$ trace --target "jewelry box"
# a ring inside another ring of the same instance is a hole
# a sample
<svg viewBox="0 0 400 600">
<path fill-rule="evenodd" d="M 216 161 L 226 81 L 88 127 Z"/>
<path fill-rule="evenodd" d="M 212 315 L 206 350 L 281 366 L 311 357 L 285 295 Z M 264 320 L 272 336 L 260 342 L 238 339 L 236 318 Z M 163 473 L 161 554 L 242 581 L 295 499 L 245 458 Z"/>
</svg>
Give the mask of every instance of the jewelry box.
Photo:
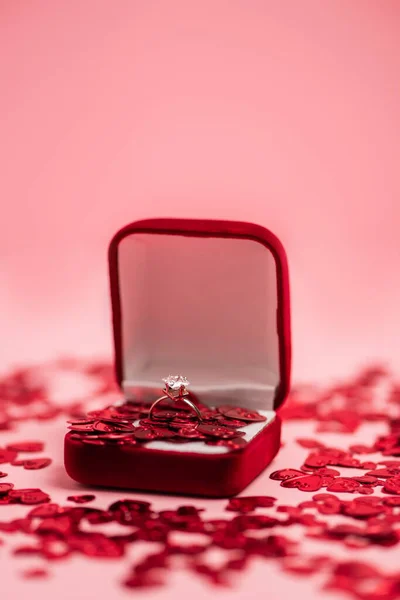
<svg viewBox="0 0 400 600">
<path fill-rule="evenodd" d="M 133 223 L 120 230 L 110 242 L 109 263 L 116 377 L 127 403 L 145 399 L 149 406 L 164 394 L 161 380 L 170 374 L 183 374 L 190 382 L 190 399 L 203 407 L 238 407 L 259 413 L 266 420 L 243 423 L 242 445 L 207 443 L 201 440 L 173 443 L 167 439 L 155 439 L 143 444 L 107 443 L 103 445 L 85 444 L 70 433 L 65 437 L 65 467 L 70 476 L 82 484 L 200 496 L 225 497 L 239 493 L 272 461 L 280 446 L 281 423 L 277 410 L 288 394 L 290 382 L 291 348 L 288 268 L 285 251 L 276 236 L 262 226 L 241 222 L 206 220 L 152 219 Z"/>
</svg>

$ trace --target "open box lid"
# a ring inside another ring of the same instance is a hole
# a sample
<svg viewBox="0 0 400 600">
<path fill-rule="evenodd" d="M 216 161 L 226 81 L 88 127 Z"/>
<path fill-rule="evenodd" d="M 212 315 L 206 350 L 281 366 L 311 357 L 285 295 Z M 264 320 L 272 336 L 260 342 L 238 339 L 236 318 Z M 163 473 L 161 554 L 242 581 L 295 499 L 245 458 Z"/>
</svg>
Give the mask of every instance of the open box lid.
<svg viewBox="0 0 400 600">
<path fill-rule="evenodd" d="M 190 390 L 202 401 L 211 406 L 233 404 L 256 410 L 274 410 L 283 402 L 289 390 L 291 357 L 289 284 L 286 254 L 279 240 L 265 228 L 250 223 L 210 220 L 152 219 L 133 223 L 120 230 L 110 242 L 109 261 L 114 337 L 116 376 L 127 397 L 132 396 L 138 391 L 161 395 L 162 378 L 171 373 L 185 375 L 191 383 Z"/>
</svg>

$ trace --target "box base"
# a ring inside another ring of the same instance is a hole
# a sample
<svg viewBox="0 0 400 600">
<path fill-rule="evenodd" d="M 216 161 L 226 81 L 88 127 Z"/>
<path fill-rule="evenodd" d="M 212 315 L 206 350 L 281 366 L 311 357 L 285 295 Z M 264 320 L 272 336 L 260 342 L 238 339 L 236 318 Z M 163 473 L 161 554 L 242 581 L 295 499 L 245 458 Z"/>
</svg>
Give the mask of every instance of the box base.
<svg viewBox="0 0 400 600">
<path fill-rule="evenodd" d="M 76 481 L 85 485 L 118 488 L 185 495 L 220 498 L 236 495 L 244 489 L 257 477 L 272 460 L 279 450 L 280 444 L 281 421 L 277 415 L 274 420 L 250 441 L 244 448 L 222 454 L 207 454 L 159 450 L 148 448 L 144 445 L 128 446 L 107 444 L 103 446 L 86 444 L 72 438 L 69 432 L 65 438 L 65 468 L 70 477 Z"/>
</svg>

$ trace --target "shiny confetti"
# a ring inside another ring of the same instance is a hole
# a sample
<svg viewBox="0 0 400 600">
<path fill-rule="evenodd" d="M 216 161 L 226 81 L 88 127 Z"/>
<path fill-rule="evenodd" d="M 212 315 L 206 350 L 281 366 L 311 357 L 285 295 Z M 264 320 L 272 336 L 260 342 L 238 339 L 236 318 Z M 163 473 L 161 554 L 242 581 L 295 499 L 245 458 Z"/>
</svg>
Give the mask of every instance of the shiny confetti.
<svg viewBox="0 0 400 600">
<path fill-rule="evenodd" d="M 16 460 L 12 462 L 12 466 L 23 466 L 24 469 L 29 470 L 35 470 L 44 468 L 50 465 L 52 461 L 50 458 L 37 458 L 35 459 L 26 459 Z"/>
<path fill-rule="evenodd" d="M 109 406 L 102 410 L 91 411 L 82 418 L 68 420 L 68 426 L 75 440 L 86 444 L 99 445 L 120 443 L 125 444 L 138 442 L 142 444 L 157 440 L 163 440 L 173 444 L 197 441 L 212 445 L 221 445 L 232 451 L 240 449 L 247 445 L 244 428 L 251 422 L 262 422 L 266 420 L 264 416 L 255 411 L 247 411 L 239 407 L 224 406 L 213 409 L 199 405 L 203 419 L 199 423 L 196 416 L 188 412 L 185 406 L 176 410 L 159 409 L 155 414 L 154 418 L 148 418 L 149 406 L 142 403 L 131 400 L 118 406 Z"/>
<path fill-rule="evenodd" d="M 282 481 L 281 486 L 291 488 L 296 488 L 302 491 L 312 492 L 317 490 L 321 488 L 323 483 L 322 477 L 318 475 L 312 475 L 304 476 L 304 473 L 303 476 L 298 478 L 290 478 L 284 481 Z"/>
<path fill-rule="evenodd" d="M 6 494 L 7 493 L 14 487 L 12 483 L 0 483 L 0 495 Z"/>
<path fill-rule="evenodd" d="M 256 508 L 263 507 L 272 507 L 277 499 L 269 496 L 257 496 L 255 497 L 246 497 L 232 498 L 229 502 L 225 510 L 244 513 L 253 512 Z"/>
<path fill-rule="evenodd" d="M 17 453 L 16 451 L 3 449 L 0 448 L 0 464 L 8 463 L 12 463 L 16 458 L 17 457 Z"/>
<path fill-rule="evenodd" d="M 68 496 L 67 500 L 80 504 L 82 504 L 90 502 L 94 500 L 95 499 L 95 495 L 91 494 L 86 494 L 82 495 Z"/>
<path fill-rule="evenodd" d="M 22 574 L 24 578 L 29 579 L 41 579 L 46 578 L 50 575 L 49 574 L 47 570 L 42 568 L 33 568 L 29 569 L 26 569 Z"/>
<path fill-rule="evenodd" d="M 17 442 L 7 445 L 6 450 L 9 450 L 17 452 L 29 452 L 27 453 L 35 452 L 39 452 L 43 451 L 44 447 L 43 443 L 39 441 L 27 441 L 23 442 Z"/>
<path fill-rule="evenodd" d="M 95 495 L 86 493 L 69 496 L 67 506 L 56 504 L 46 492 L 38 488 L 20 489 L 7 480 L 6 472 L 0 472 L 0 514 L 9 505 L 26 505 L 26 514 L 7 520 L 0 516 L 0 530 L 8 540 L 9 535 L 24 533 L 25 542 L 13 548 L 14 554 L 46 561 L 46 566 L 73 556 L 86 560 L 118 560 L 126 556 L 130 563 L 120 583 L 130 589 L 151 589 L 168 585 L 170 571 L 176 564 L 212 585 L 233 586 L 236 573 L 246 570 L 254 558 L 275 560 L 284 572 L 297 577 L 318 575 L 324 589 L 345 593 L 356 600 L 395 600 L 400 594 L 400 572 L 387 572 L 363 560 L 340 560 L 336 551 L 324 556 L 304 553 L 303 538 L 315 539 L 356 552 L 371 546 L 377 550 L 400 546 L 400 386 L 384 368 L 375 367 L 365 370 L 352 379 L 326 389 L 309 386 L 295 388 L 280 412 L 284 420 L 314 420 L 318 439 L 302 437 L 297 438 L 298 464 L 272 472 L 264 495 L 231 498 L 226 504 L 226 516 L 215 519 L 200 507 L 190 504 L 170 507 L 160 511 L 150 503 L 131 497 L 115 501 L 105 508 L 94 506 Z M 40 382 L 41 369 L 15 370 L 0 381 L 1 404 L 0 429 L 7 431 L 28 419 L 40 422 L 64 414 L 75 439 L 89 445 L 120 444 L 145 444 L 158 439 L 173 444 L 193 442 L 224 446 L 234 451 L 246 445 L 244 437 L 248 425 L 266 420 L 260 413 L 228 404 L 214 409 L 199 404 L 203 419 L 200 425 L 185 406 L 157 411 L 155 420 L 147 418 L 149 405 L 139 398 L 98 409 L 87 412 L 85 397 L 62 408 L 53 403 L 47 386 Z M 18 466 L 33 470 L 47 467 L 52 459 L 23 454 L 43 452 L 44 446 L 40 439 L 4 444 L 0 449 L 0 461 L 12 475 Z M 97 399 L 109 402 L 108 394 L 118 395 L 110 365 L 101 362 L 59 361 L 57 368 L 80 373 L 93 381 Z M 368 439 L 368 444 L 355 443 L 353 435 L 365 421 L 380 423 L 380 435 Z M 324 432 L 350 434 L 344 448 L 331 447 L 324 438 Z M 27 579 L 46 578 L 50 572 L 44 566 L 20 572 Z M 281 485 L 291 497 L 291 504 L 280 504 L 270 494 Z M 131 547 L 146 541 L 152 549 L 132 560 Z M 115 523 L 124 528 L 118 534 L 101 532 L 102 524 Z M 386 402 L 379 404 L 377 390 L 382 383 L 386 388 Z M 222 563 L 210 561 L 207 554 L 215 549 L 221 554 Z M 294 525 L 304 533 L 292 540 L 288 530 Z"/>
</svg>

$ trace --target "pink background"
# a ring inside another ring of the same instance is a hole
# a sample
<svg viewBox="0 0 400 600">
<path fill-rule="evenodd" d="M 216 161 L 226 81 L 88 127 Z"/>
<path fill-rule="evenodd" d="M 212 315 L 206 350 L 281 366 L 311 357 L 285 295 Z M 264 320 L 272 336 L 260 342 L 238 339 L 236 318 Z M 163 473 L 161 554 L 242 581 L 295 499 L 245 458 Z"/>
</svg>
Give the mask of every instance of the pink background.
<svg viewBox="0 0 400 600">
<path fill-rule="evenodd" d="M 377 358 L 398 362 L 399 311 L 400 76 L 399 7 L 396 0 L 353 2 L 222 0 L 184 1 L 18 0 L 2 3 L 0 11 L 0 144 L 2 228 L 0 239 L 1 275 L 0 302 L 1 359 L 8 362 L 52 356 L 54 351 L 108 354 L 111 346 L 105 248 L 117 227 L 147 216 L 213 217 L 254 220 L 270 228 L 281 238 L 288 251 L 292 279 L 295 377 L 313 379 L 348 371 L 365 360 Z"/>
<path fill-rule="evenodd" d="M 400 9 L 397 0 L 332 1 L 189 0 L 2 0 L 0 11 L 0 164 L 1 231 L 0 240 L 0 364 L 46 359 L 60 353 L 110 355 L 111 341 L 106 255 L 108 241 L 118 227 L 145 216 L 208 217 L 249 220 L 261 223 L 276 233 L 287 248 L 291 268 L 295 379 L 323 379 L 349 372 L 366 361 L 378 359 L 399 367 L 400 307 L 399 267 L 400 193 Z M 117 583 L 127 571 L 127 566 L 78 560 L 56 565 L 52 584 L 19 580 L 14 558 L 11 567 L 2 571 L 2 589 L 9 587 L 8 600 L 21 597 L 33 586 L 42 600 L 70 598 L 79 589 L 86 598 L 133 597 Z M 321 597 L 317 584 L 284 575 L 274 565 L 256 564 L 234 591 L 219 591 L 220 598 L 257 598 L 267 580 L 273 598 L 301 595 L 310 599 Z M 62 438 L 65 427 L 62 422 L 41 428 L 55 465 L 39 473 L 36 481 L 61 502 L 76 485 L 65 477 L 62 467 Z M 185 597 L 202 598 L 208 587 L 184 574 L 173 578 L 173 587 L 153 592 L 154 598 L 176 599 L 178 589 Z M 274 465 L 274 470 L 299 463 L 299 448 L 287 443 Z M 248 489 L 248 494 L 275 493 L 267 474 Z M 285 439 L 310 434 L 312 426 L 288 424 Z M 17 488 L 33 483 L 21 469 L 12 473 Z M 279 501 L 305 500 L 300 492 L 285 489 Z M 157 498 L 157 508 L 176 506 L 176 498 Z M 120 493 L 105 492 L 97 498 L 105 506 Z M 220 515 L 225 501 L 203 503 Z M 37 436 L 36 424 L 23 429 L 26 438 Z M 378 560 L 378 551 L 371 547 L 365 559 Z M 356 441 L 372 435 L 364 430 Z"/>
</svg>

